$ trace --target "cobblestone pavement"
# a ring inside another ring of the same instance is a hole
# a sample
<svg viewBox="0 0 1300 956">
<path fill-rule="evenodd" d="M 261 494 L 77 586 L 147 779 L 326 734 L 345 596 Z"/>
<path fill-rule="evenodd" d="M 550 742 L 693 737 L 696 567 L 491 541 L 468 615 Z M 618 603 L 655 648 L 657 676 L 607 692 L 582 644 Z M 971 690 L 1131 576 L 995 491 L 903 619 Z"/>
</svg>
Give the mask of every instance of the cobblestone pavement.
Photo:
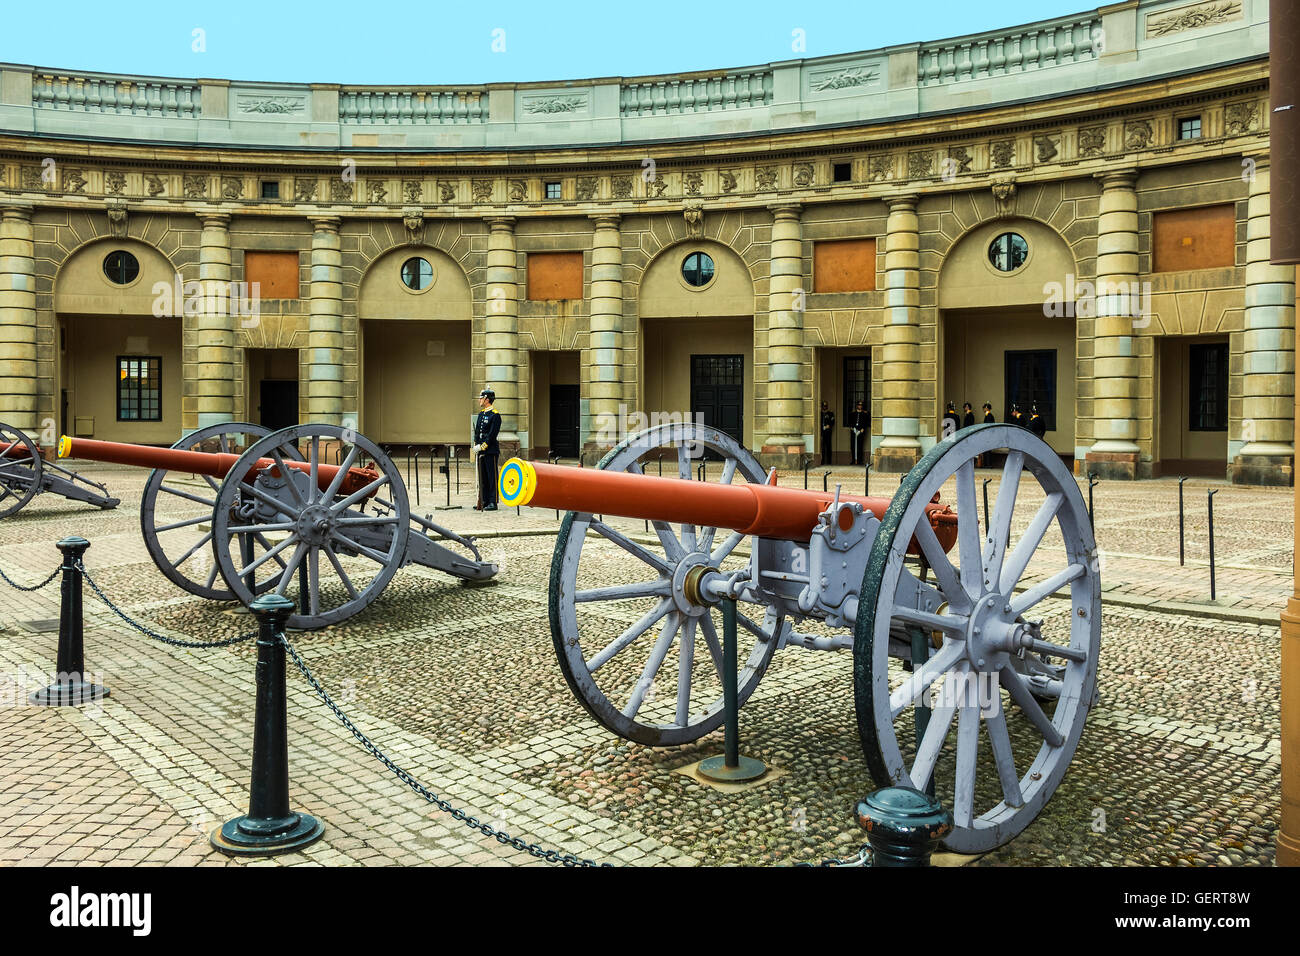
<svg viewBox="0 0 1300 956">
<path fill-rule="evenodd" d="M 655 750 L 623 741 L 596 723 L 570 693 L 557 664 L 547 617 L 546 583 L 557 524 L 553 511 L 479 513 L 464 509 L 432 513 L 436 521 L 484 534 L 481 547 L 502 566 L 497 586 L 472 589 L 423 568 L 403 568 L 378 603 L 342 626 L 291 637 L 306 661 L 359 727 L 432 790 L 513 834 L 600 861 L 669 865 L 786 863 L 849 854 L 862 842 L 851 808 L 871 786 L 853 718 L 851 653 L 782 649 L 741 714 L 743 749 L 784 772 L 756 788 L 724 794 L 677 770 L 721 749 L 721 731 L 692 744 Z M 1290 588 L 1292 510 L 1289 490 L 1243 489 L 1197 479 L 1188 482 L 1188 566 L 1177 565 L 1177 481 L 1099 484 L 1094 491 L 1106 599 L 1099 703 L 1090 716 L 1075 760 L 1055 796 L 1025 834 L 976 864 L 1272 864 L 1279 798 L 1277 615 Z M 293 806 L 325 820 L 326 838 L 304 851 L 254 862 L 233 860 L 210 849 L 206 834 L 219 823 L 246 810 L 254 682 L 252 645 L 200 651 L 169 648 L 131 632 L 87 594 L 87 669 L 113 690 L 101 705 L 50 710 L 23 706 L 26 694 L 48 680 L 54 664 L 57 585 L 26 595 L 0 584 L 0 728 L 6 771 L 0 783 L 0 863 L 262 865 L 429 863 L 541 865 L 429 807 L 362 750 L 290 667 L 289 718 Z M 53 541 L 73 532 L 93 541 L 86 564 L 108 593 L 138 619 L 177 636 L 210 639 L 246 632 L 253 622 L 232 607 L 187 596 L 158 574 L 141 544 L 138 511 L 142 472 L 94 464 L 83 468 L 124 500 L 117 511 L 102 512 L 46 494 L 0 525 L 0 570 L 35 584 L 59 562 Z M 1215 500 L 1219 604 L 1207 605 L 1206 487 L 1223 487 Z M 593 553 L 613 581 L 634 561 L 606 544 Z M 840 468 L 827 481 L 860 494 L 863 475 Z M 871 475 L 872 492 L 892 495 L 898 476 Z M 426 475 L 420 510 L 445 501 L 443 485 L 432 502 Z M 642 522 L 610 520 L 632 533 Z"/>
</svg>

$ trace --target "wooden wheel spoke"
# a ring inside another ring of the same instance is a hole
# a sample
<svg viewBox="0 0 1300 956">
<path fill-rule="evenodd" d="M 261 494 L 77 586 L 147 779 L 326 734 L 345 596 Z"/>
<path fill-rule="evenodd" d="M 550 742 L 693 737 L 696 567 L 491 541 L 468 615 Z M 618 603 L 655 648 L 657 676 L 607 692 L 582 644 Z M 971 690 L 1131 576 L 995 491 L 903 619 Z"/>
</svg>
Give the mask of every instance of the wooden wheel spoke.
<svg viewBox="0 0 1300 956">
<path fill-rule="evenodd" d="M 665 599 L 659 602 L 656 607 L 647 612 L 636 622 L 630 626 L 617 638 L 585 663 L 588 672 L 593 673 L 643 634 L 670 611 L 673 606 L 671 600 Z"/>
<path fill-rule="evenodd" d="M 296 520 L 300 512 L 263 491 L 254 484 L 245 482 L 240 485 L 240 493 L 249 493 L 259 500 L 269 505 L 282 514 Z"/>
<path fill-rule="evenodd" d="M 349 549 L 367 557 L 379 564 L 386 567 L 391 560 L 393 556 L 384 554 L 361 544 L 336 530 L 333 533 L 333 538 L 339 541 Z"/>
<path fill-rule="evenodd" d="M 183 564 L 206 544 L 212 540 L 212 532 L 208 531 L 177 560 L 173 563 L 173 567 L 178 567 Z"/>
<path fill-rule="evenodd" d="M 936 614 L 902 606 L 896 606 L 892 610 L 893 619 L 920 626 L 928 630 L 940 630 L 958 637 L 963 637 L 970 618 L 955 614 Z"/>
<path fill-rule="evenodd" d="M 346 573 L 339 559 L 327 542 L 323 547 L 327 557 L 351 599 L 355 601 L 359 599 L 359 594 Z"/>
<path fill-rule="evenodd" d="M 734 531 L 728 537 L 718 548 L 711 553 L 710 558 L 710 564 L 715 567 L 719 567 L 722 561 L 728 557 L 746 536 L 745 534 L 739 531 Z"/>
<path fill-rule="evenodd" d="M 925 732 L 917 748 L 910 776 L 914 787 L 924 790 L 932 775 L 956 711 L 956 706 L 945 705 L 935 708 L 932 712 Z"/>
<path fill-rule="evenodd" d="M 375 490 L 389 482 L 389 477 L 384 473 L 378 478 L 339 501 L 330 505 L 330 510 L 336 514 L 343 512 L 357 501 L 371 497 Z"/>
<path fill-rule="evenodd" d="M 357 459 L 360 449 L 358 445 L 353 444 L 344 458 L 337 471 L 326 490 L 321 494 L 321 500 L 329 502 L 336 496 L 344 478 Z"/>
<path fill-rule="evenodd" d="M 1003 566 L 998 589 L 1003 593 L 1010 592 L 1020 579 L 1064 501 L 1064 495 L 1060 492 L 1053 492 L 1047 496 Z"/>
<path fill-rule="evenodd" d="M 1013 596 L 1009 601 L 1014 615 L 1019 616 L 1043 600 L 1073 581 L 1084 576 L 1087 570 L 1085 565 L 1077 563 L 1071 565 L 1020 593 Z"/>
<path fill-rule="evenodd" d="M 915 535 L 930 569 L 934 572 L 940 588 L 950 607 L 957 611 L 969 611 L 972 599 L 959 580 L 957 571 L 950 562 L 929 521 L 923 516 L 921 521 L 916 526 Z"/>
<path fill-rule="evenodd" d="M 268 538 L 260 530 L 253 532 L 253 539 L 267 550 L 272 550 L 273 546 Z M 282 570 L 287 567 L 284 561 L 279 555 L 278 551 L 273 557 L 275 561 L 279 564 Z"/>
<path fill-rule="evenodd" d="M 320 588 L 319 549 L 311 548 L 307 556 L 309 597 L 308 604 L 310 614 L 315 615 L 320 613 Z"/>
<path fill-rule="evenodd" d="M 277 557 L 282 552 L 287 549 L 289 545 L 297 543 L 296 535 L 291 535 L 243 568 L 237 569 L 236 576 L 241 580 L 258 569 L 267 561 Z M 287 565 L 283 566 L 287 571 Z"/>
<path fill-rule="evenodd" d="M 965 646 L 962 642 L 949 641 L 935 655 L 931 657 L 919 668 L 915 668 L 909 678 L 890 693 L 890 704 L 892 719 L 896 720 L 903 711 L 910 706 L 940 677 L 956 665 L 962 658 L 965 652 Z"/>
<path fill-rule="evenodd" d="M 671 591 L 671 580 L 661 578 L 653 581 L 640 582 L 635 584 L 617 585 L 578 591 L 574 592 L 574 601 L 578 603 L 602 601 L 612 601 L 655 596 L 668 597 Z"/>
<path fill-rule="evenodd" d="M 629 553 L 655 568 L 662 574 L 669 577 L 673 575 L 673 570 L 666 560 L 654 554 L 641 545 L 631 540 L 602 521 L 592 518 L 589 526 L 599 534 Z"/>
<path fill-rule="evenodd" d="M 978 705 L 963 705 L 959 709 L 953 809 L 955 825 L 966 829 L 973 825 L 977 763 L 978 737 L 980 722 L 980 713 Z M 966 671 L 967 676 L 971 676 L 971 671 Z"/>
<path fill-rule="evenodd" d="M 724 681 L 723 670 L 723 653 L 716 629 L 712 621 L 711 611 L 700 618 L 700 630 L 704 634 L 706 646 L 708 647 L 719 681 Z"/>
<path fill-rule="evenodd" d="M 278 523 L 230 526 L 226 529 L 230 534 L 245 533 L 258 533 L 288 531 L 296 530 L 296 522 L 278 522 Z M 159 531 L 164 530 L 160 527 Z"/>
<path fill-rule="evenodd" d="M 215 504 L 215 498 L 211 499 L 206 499 L 178 488 L 162 483 L 159 487 L 159 491 L 164 491 L 175 496 L 203 505 L 211 511 Z"/>
<path fill-rule="evenodd" d="M 274 593 L 283 596 L 294 577 L 294 573 L 304 560 L 311 547 L 303 541 L 298 541 L 294 552 L 274 589 Z"/>
<path fill-rule="evenodd" d="M 308 487 L 308 502 L 314 502 L 320 494 L 319 481 L 319 435 L 313 434 L 310 447 L 309 460 L 309 469 L 310 479 Z"/>
<path fill-rule="evenodd" d="M 652 650 L 649 658 L 632 692 L 631 699 L 621 712 L 630 719 L 635 717 L 644 701 L 645 697 L 666 657 L 681 623 L 679 613 L 673 612 L 665 619 L 661 627 L 660 634 Z"/>
<path fill-rule="evenodd" d="M 958 549 L 960 565 L 960 579 L 966 593 L 974 600 L 982 593 L 981 536 L 975 484 L 974 463 L 968 459 L 959 466 L 956 477 L 958 528 Z"/>
<path fill-rule="evenodd" d="M 305 507 L 306 503 L 294 480 L 295 475 L 286 465 L 280 449 L 276 448 L 269 451 L 272 457 L 280 476 L 284 481 L 294 502 L 300 509 Z"/>
<path fill-rule="evenodd" d="M 1004 800 L 1009 807 L 1019 807 L 1023 805 L 1023 798 L 1020 787 L 1000 693 L 993 694 L 992 713 L 985 717 L 992 752 L 999 776 Z"/>
<path fill-rule="evenodd" d="M 696 619 L 687 619 L 679 645 L 678 681 L 675 716 L 677 726 L 686 727 L 689 721 L 689 711 L 692 671 L 694 659 L 694 647 L 697 624 Z"/>
<path fill-rule="evenodd" d="M 1044 712 L 1021 676 L 1008 664 L 999 670 L 999 681 L 1022 711 L 1051 747 L 1060 747 L 1065 740 Z"/>
<path fill-rule="evenodd" d="M 985 580 L 992 588 L 1000 578 L 1010 532 L 1010 527 L 1024 462 L 1024 452 L 1012 449 L 1008 454 L 990 523 L 984 557 Z"/>
<path fill-rule="evenodd" d="M 683 441 L 677 445 L 678 459 L 678 478 L 685 480 L 692 480 L 689 442 Z M 687 553 L 693 552 L 697 549 L 696 530 L 694 525 L 683 523 L 681 527 L 681 545 Z"/>
</svg>

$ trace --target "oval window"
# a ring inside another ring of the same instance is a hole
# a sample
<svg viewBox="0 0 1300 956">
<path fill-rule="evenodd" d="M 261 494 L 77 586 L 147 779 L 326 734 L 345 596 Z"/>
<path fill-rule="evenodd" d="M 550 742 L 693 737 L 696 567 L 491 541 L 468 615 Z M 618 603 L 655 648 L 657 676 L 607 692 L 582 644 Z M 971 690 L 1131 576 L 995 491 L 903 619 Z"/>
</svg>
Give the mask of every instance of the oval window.
<svg viewBox="0 0 1300 956">
<path fill-rule="evenodd" d="M 413 291 L 422 291 L 430 285 L 432 278 L 432 266 L 426 259 L 419 257 L 413 257 L 405 261 L 401 269 L 401 277 L 404 284 Z"/>
<path fill-rule="evenodd" d="M 682 276 L 691 287 L 701 287 L 706 285 L 714 278 L 715 268 L 712 258 L 703 252 L 693 252 L 686 257 L 682 265 Z"/>
<path fill-rule="evenodd" d="M 115 284 L 125 285 L 134 281 L 139 273 L 139 263 L 135 256 L 124 250 L 116 250 L 108 254 L 103 263 L 103 270 L 109 281 Z"/>
<path fill-rule="evenodd" d="M 1027 258 L 1028 248 L 1026 240 L 1019 234 L 1012 232 L 1000 234 L 989 246 L 989 259 L 994 268 L 1002 272 L 1013 272 L 1022 266 Z"/>
</svg>

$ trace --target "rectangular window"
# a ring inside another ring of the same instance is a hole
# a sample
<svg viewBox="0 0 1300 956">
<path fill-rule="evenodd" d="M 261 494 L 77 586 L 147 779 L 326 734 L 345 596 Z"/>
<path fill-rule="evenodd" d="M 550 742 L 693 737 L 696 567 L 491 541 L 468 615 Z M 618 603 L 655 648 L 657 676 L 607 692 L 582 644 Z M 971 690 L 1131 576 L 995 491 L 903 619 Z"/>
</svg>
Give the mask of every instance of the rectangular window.
<svg viewBox="0 0 1300 956">
<path fill-rule="evenodd" d="M 1153 213 L 1152 226 L 1153 272 L 1172 272 L 1231 267 L 1236 263 L 1236 243 L 1237 225 L 1235 204 L 1229 204 L 1162 211 Z"/>
<path fill-rule="evenodd" d="M 162 421 L 161 396 L 161 357 L 127 357 L 119 356 L 117 360 L 118 371 L 117 394 L 117 420 L 122 421 Z"/>
<path fill-rule="evenodd" d="M 743 385 L 744 359 L 743 355 L 691 355 L 692 364 L 691 373 L 693 384 L 703 386 Z"/>
<path fill-rule="evenodd" d="M 1056 378 L 1057 350 L 1035 350 L 1031 351 L 1005 351 L 1005 408 L 1009 417 L 1012 405 L 1018 406 L 1024 417 L 1024 423 L 1028 422 L 1032 409 L 1036 406 L 1048 432 L 1056 430 Z"/>
<path fill-rule="evenodd" d="M 846 357 L 843 361 L 844 404 L 842 422 L 847 426 L 851 415 L 856 412 L 856 402 L 862 402 L 866 413 L 870 415 L 870 404 L 868 370 L 869 358 L 863 357 Z"/>
<path fill-rule="evenodd" d="M 876 289 L 876 240 L 868 238 L 814 242 L 813 248 L 813 291 L 819 293 L 870 291 Z"/>
<path fill-rule="evenodd" d="M 244 252 L 244 278 L 250 287 L 247 295 L 252 296 L 251 283 L 258 282 L 259 298 L 264 299 L 298 299 L 300 294 L 299 275 L 299 253 L 295 251 L 250 251 Z"/>
<path fill-rule="evenodd" d="M 261 184 L 261 198 L 266 199 L 279 199 L 279 181 L 263 181 Z"/>
<path fill-rule="evenodd" d="M 837 183 L 844 182 L 850 182 L 852 178 L 852 166 L 850 162 L 838 162 L 833 164 L 832 171 L 833 173 L 832 180 Z"/>
<path fill-rule="evenodd" d="M 526 262 L 527 288 L 526 297 L 530 300 L 579 300 L 583 298 L 583 252 L 549 252 L 545 253 L 528 253 Z"/>
<path fill-rule="evenodd" d="M 1178 122 L 1178 139 L 1183 140 L 1201 138 L 1201 116 L 1181 118 Z"/>
<path fill-rule="evenodd" d="M 547 182 L 544 184 L 545 190 L 545 199 L 562 199 L 562 184 L 559 182 Z"/>
<path fill-rule="evenodd" d="M 1212 344 L 1194 344 L 1189 346 L 1189 429 L 1193 431 L 1226 431 L 1228 422 L 1228 343 Z"/>
</svg>

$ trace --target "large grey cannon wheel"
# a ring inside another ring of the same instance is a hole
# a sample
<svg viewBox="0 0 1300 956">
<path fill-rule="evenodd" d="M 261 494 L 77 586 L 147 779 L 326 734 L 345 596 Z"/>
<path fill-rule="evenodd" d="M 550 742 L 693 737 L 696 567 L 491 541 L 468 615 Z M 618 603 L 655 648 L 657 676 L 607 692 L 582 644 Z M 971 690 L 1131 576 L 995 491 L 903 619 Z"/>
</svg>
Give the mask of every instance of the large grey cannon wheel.
<svg viewBox="0 0 1300 956">
<path fill-rule="evenodd" d="M 723 724 L 722 687 L 721 611 L 713 604 L 692 602 L 687 580 L 709 566 L 726 572 L 744 568 L 748 561 L 735 553 L 747 536 L 714 528 L 651 522 L 658 544 L 644 545 L 593 514 L 569 512 L 563 520 L 554 552 L 549 589 L 550 626 L 560 666 L 573 693 L 598 722 L 622 737 L 649 745 L 676 745 L 696 740 Z M 766 474 L 753 456 L 724 432 L 691 424 L 664 424 L 633 435 L 609 452 L 598 468 L 658 476 L 661 458 L 665 477 L 693 480 L 705 449 L 723 458 L 706 463 L 706 480 L 762 482 Z M 743 604 L 738 613 L 738 699 L 742 705 L 760 681 L 777 646 L 783 616 L 767 609 L 761 616 Z M 611 548 L 589 546 L 597 542 L 612 544 L 634 560 L 615 563 Z M 666 664 L 672 677 L 661 684 L 657 679 Z M 675 644 L 675 664 L 668 661 Z"/>
<path fill-rule="evenodd" d="M 861 591 L 854 646 L 855 702 L 864 755 L 877 785 L 901 784 L 922 788 L 932 779 L 939 799 L 954 812 L 955 828 L 944 843 L 955 852 L 974 853 L 995 849 L 1022 831 L 1037 815 L 1061 781 L 1077 746 L 1096 685 L 1101 619 L 1100 586 L 1094 537 L 1077 483 L 1056 453 L 1043 441 L 1017 426 L 991 424 L 965 429 L 936 445 L 906 476 L 885 515 L 872 548 Z M 974 463 L 977 456 L 1002 448 L 1009 449 L 987 533 L 981 534 Z M 951 554 L 945 554 L 925 516 L 925 505 L 951 480 L 944 498 L 956 506 L 959 538 Z M 931 648 L 926 663 L 890 669 L 890 627 L 921 630 Z M 905 550 L 915 534 L 929 567 L 926 584 L 912 585 L 918 566 L 905 562 Z M 1067 601 L 1041 603 L 1065 588 Z M 987 750 L 980 746 L 980 727 L 987 733 Z M 917 741 L 918 720 L 929 722 Z"/>
<path fill-rule="evenodd" d="M 39 491 L 43 464 L 36 446 L 28 436 L 18 428 L 0 422 L 0 518 L 15 514 L 25 506 Z"/>
<path fill-rule="evenodd" d="M 220 484 L 220 479 L 202 475 L 192 476 L 156 468 L 150 473 L 142 496 L 140 522 L 146 548 L 158 568 L 167 578 L 187 592 L 212 600 L 231 601 L 236 597 L 219 578 L 219 568 L 211 553 L 212 519 Z M 225 454 L 240 454 L 255 441 L 269 434 L 269 430 L 257 424 L 234 422 L 207 426 L 188 434 L 172 445 L 172 449 Z M 264 536 L 250 535 L 251 540 L 236 540 L 235 547 L 249 553 L 258 546 L 268 550 L 271 546 Z M 269 576 L 258 584 L 261 591 L 269 590 L 275 583 Z M 303 459 L 295 448 L 285 453 L 298 460 Z M 283 558 L 276 557 L 277 566 L 282 570 L 286 567 Z"/>
<path fill-rule="evenodd" d="M 316 423 L 291 426 L 257 441 L 244 452 L 221 486 L 214 513 L 213 548 L 223 580 L 240 601 L 249 605 L 268 577 L 274 583 L 270 590 L 295 600 L 299 609 L 286 621 L 290 628 L 309 630 L 341 622 L 364 609 L 378 597 L 404 562 L 411 518 L 405 488 L 396 465 L 377 445 L 350 429 Z M 250 560 L 233 544 L 239 536 L 252 534 L 258 546 Z M 344 482 L 353 468 L 373 467 L 378 476 L 357 480 L 355 487 Z M 341 449 L 341 465 L 330 481 L 319 470 L 334 467 L 335 448 Z M 285 465 L 301 449 L 306 469 L 291 469 Z M 282 555 L 286 565 L 282 570 L 275 562 Z"/>
</svg>

